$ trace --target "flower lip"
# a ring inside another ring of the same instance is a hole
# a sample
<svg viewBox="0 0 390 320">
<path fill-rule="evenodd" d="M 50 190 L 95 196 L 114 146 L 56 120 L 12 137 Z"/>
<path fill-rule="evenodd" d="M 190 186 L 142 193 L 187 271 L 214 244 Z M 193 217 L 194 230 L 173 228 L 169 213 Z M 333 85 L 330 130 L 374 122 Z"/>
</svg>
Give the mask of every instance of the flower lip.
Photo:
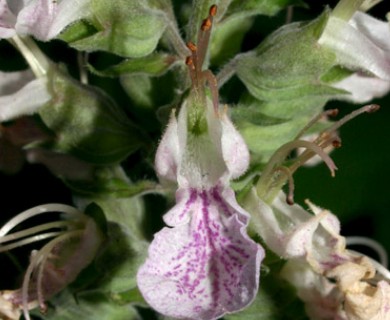
<svg viewBox="0 0 390 320">
<path fill-rule="evenodd" d="M 180 197 L 176 206 L 164 216 L 166 222 L 175 228 L 165 228 L 157 234 L 149 249 L 149 257 L 137 274 L 138 285 L 146 300 L 158 311 L 166 315 L 181 319 L 216 319 L 224 314 L 239 311 L 252 302 L 257 292 L 259 279 L 259 266 L 264 256 L 264 252 L 261 247 L 248 237 L 245 231 L 249 216 L 237 203 L 234 198 L 234 191 L 220 186 L 207 190 L 179 190 Z"/>
</svg>

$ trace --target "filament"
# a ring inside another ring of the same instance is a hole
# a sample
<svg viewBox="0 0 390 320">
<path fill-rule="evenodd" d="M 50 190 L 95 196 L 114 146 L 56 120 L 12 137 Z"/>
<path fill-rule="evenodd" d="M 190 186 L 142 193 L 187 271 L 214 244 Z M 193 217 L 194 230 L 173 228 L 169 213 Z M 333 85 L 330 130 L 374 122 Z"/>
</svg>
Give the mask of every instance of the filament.
<svg viewBox="0 0 390 320">
<path fill-rule="evenodd" d="M 54 221 L 56 222 L 52 222 L 44 224 L 11 234 L 4 236 L 0 238 L 0 244 L 5 242 L 17 240 L 17 239 L 25 237 L 50 229 L 67 227 L 71 225 L 71 223 L 67 221 Z"/>
<path fill-rule="evenodd" d="M 33 236 L 16 242 L 8 245 L 0 246 L 0 252 L 5 252 L 24 245 L 39 241 L 53 237 L 55 237 L 61 234 L 65 233 L 65 231 L 57 231 L 55 232 L 51 232 Z"/>
<path fill-rule="evenodd" d="M 48 212 L 62 212 L 71 215 L 79 216 L 84 218 L 84 214 L 72 206 L 61 204 L 43 204 L 45 205 L 40 205 L 29 209 L 19 214 L 7 222 L 0 230 L 0 237 L 2 237 L 9 232 L 9 231 L 22 222 L 32 217 Z"/>
<path fill-rule="evenodd" d="M 289 168 L 282 166 L 283 167 L 279 167 L 277 170 L 281 171 L 285 173 L 288 179 L 289 188 L 287 189 L 289 190 L 286 198 L 286 202 L 290 205 L 293 205 L 294 203 L 294 188 L 295 190 L 294 182 L 291 171 Z"/>
</svg>

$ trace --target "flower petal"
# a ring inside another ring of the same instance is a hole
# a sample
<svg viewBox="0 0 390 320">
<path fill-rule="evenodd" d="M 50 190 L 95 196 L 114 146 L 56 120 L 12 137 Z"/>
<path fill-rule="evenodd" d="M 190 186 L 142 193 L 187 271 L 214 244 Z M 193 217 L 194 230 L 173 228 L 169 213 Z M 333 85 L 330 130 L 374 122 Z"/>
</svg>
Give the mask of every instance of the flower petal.
<svg viewBox="0 0 390 320">
<path fill-rule="evenodd" d="M 17 17 L 17 21 L 15 27 L 16 30 L 19 35 L 34 35 L 37 39 L 44 40 L 48 40 L 47 38 L 48 32 L 56 14 L 57 8 L 57 1 L 37 0 L 33 0 L 26 4 L 25 8 L 22 8 Z"/>
<path fill-rule="evenodd" d="M 40 107 L 51 99 L 51 96 L 47 88 L 47 80 L 44 78 L 39 78 L 30 82 L 21 89 L 15 93 L 10 95 L 0 97 L 0 122 L 6 121 L 14 119 L 23 115 L 28 115 L 32 114 L 37 111 Z"/>
<path fill-rule="evenodd" d="M 28 70 L 13 72 L 1 72 L 0 70 L 0 96 L 12 94 L 20 89 L 29 82 L 34 79 L 34 75 L 30 69 L 26 69 Z"/>
<path fill-rule="evenodd" d="M 390 81 L 377 78 L 373 77 L 365 76 L 363 74 L 355 73 L 350 76 L 332 85 L 332 86 L 336 88 L 345 90 L 351 93 L 351 95 L 347 95 L 343 94 L 337 99 L 350 101 L 356 103 L 367 103 L 375 98 L 379 98 L 387 94 L 390 90 Z"/>
<path fill-rule="evenodd" d="M 155 160 L 155 169 L 160 178 L 166 179 L 170 181 L 177 181 L 177 172 L 180 159 L 181 155 L 179 149 L 178 124 L 174 113 L 172 113 L 171 117 L 166 130 L 161 140 L 156 153 Z"/>
<path fill-rule="evenodd" d="M 248 169 L 250 157 L 248 148 L 244 140 L 240 134 L 236 129 L 233 124 L 225 113 L 223 113 L 221 121 L 222 129 L 221 140 L 223 157 L 229 172 L 232 178 L 234 179 L 242 175 Z"/>
<path fill-rule="evenodd" d="M 380 30 L 381 34 L 377 34 L 374 38 L 371 32 L 364 33 L 366 29 L 361 28 L 367 22 L 372 23 L 372 19 L 369 15 L 361 13 L 354 26 L 342 20 L 331 16 L 324 31 L 319 40 L 320 44 L 334 50 L 339 63 L 344 65 L 354 70 L 360 70 L 369 72 L 384 80 L 390 80 L 390 53 L 387 47 L 378 46 L 378 38 L 387 39 L 390 37 L 390 31 L 387 22 L 377 20 L 376 25 L 376 29 Z M 379 29 L 378 25 L 382 25 Z"/>
<path fill-rule="evenodd" d="M 138 285 L 147 302 L 154 308 L 165 315 L 180 319 L 216 319 L 222 315 L 240 310 L 246 306 L 253 300 L 258 288 L 260 263 L 264 255 L 262 248 L 249 238 L 245 231 L 246 224 L 242 223 L 239 218 L 240 214 L 218 197 L 217 189 L 205 191 L 194 191 L 189 209 L 191 213 L 191 221 L 171 229 L 165 228 L 157 234 L 149 249 L 149 257 L 138 273 L 137 278 Z M 182 203 L 187 198 L 183 197 Z"/>
<path fill-rule="evenodd" d="M 16 22 L 16 18 L 12 12 L 11 11 L 8 5 L 6 0 L 0 0 L 0 39 L 4 39 L 9 38 L 15 35 L 16 33 L 15 29 L 14 27 Z"/>
<path fill-rule="evenodd" d="M 90 0 L 71 0 L 73 1 L 66 0 L 62 0 L 58 5 L 57 12 L 56 16 L 51 25 L 47 36 L 47 40 L 54 38 L 60 33 L 69 25 L 74 22 L 82 19 L 89 15 L 91 8 Z"/>
<path fill-rule="evenodd" d="M 31 34 L 40 40 L 47 41 L 54 38 L 66 27 L 73 22 L 83 18 L 89 14 L 89 0 L 65 0 L 59 1 L 37 0 L 33 0 L 28 3 L 19 13 L 17 17 L 16 29 L 18 34 L 25 35 Z"/>
</svg>

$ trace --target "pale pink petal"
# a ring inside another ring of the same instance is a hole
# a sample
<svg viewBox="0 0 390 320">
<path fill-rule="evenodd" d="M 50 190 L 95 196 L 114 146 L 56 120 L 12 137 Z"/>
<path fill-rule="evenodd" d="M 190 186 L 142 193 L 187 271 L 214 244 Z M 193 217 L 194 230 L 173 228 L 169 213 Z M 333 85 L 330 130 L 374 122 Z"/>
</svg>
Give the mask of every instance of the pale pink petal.
<svg viewBox="0 0 390 320">
<path fill-rule="evenodd" d="M 51 99 L 51 96 L 48 90 L 47 85 L 47 80 L 44 78 L 39 78 L 30 82 L 17 92 L 13 94 L 0 97 L 0 122 L 11 120 L 24 115 L 30 115 L 37 111 L 39 108 Z"/>
<path fill-rule="evenodd" d="M 336 285 L 320 274 L 313 271 L 309 264 L 300 259 L 290 259 L 283 267 L 281 273 L 281 277 L 285 279 L 296 288 L 298 297 L 305 303 L 305 308 L 307 313 L 311 319 L 323 320 L 328 319 L 347 320 L 346 314 L 342 310 L 342 302 L 343 298 L 341 293 L 337 289 Z"/>
<path fill-rule="evenodd" d="M 8 5 L 6 0 L 0 0 L 0 39 L 9 38 L 15 35 L 16 33 L 15 28 L 16 18 L 14 14 L 11 11 Z"/>
<path fill-rule="evenodd" d="M 178 124 L 176 120 L 174 113 L 172 113 L 171 118 L 169 122 L 165 132 L 161 140 L 156 153 L 155 160 L 155 169 L 159 177 L 165 179 L 172 181 L 177 181 L 177 173 L 181 155 L 179 145 L 178 128 Z"/>
<path fill-rule="evenodd" d="M 390 25 L 388 22 L 379 20 L 369 15 L 359 11 L 357 11 L 348 23 L 354 27 L 362 33 L 374 43 L 379 47 L 386 51 L 390 53 L 390 43 L 388 40 L 390 36 Z"/>
<path fill-rule="evenodd" d="M 20 89 L 29 82 L 34 79 L 34 75 L 30 69 L 26 69 L 28 70 L 13 72 L 1 72 L 0 70 L 0 96 L 7 95 L 14 93 Z"/>
<path fill-rule="evenodd" d="M 354 70 L 360 70 L 369 72 L 378 77 L 385 80 L 390 80 L 390 53 L 387 46 L 378 45 L 378 39 L 382 37 L 381 43 L 390 37 L 390 31 L 387 22 L 383 22 L 378 20 L 377 25 L 383 25 L 380 29 L 381 33 L 373 37 L 371 32 L 364 33 L 365 30 L 361 28 L 368 21 L 372 26 L 372 18 L 367 15 L 362 13 L 358 18 L 358 20 L 354 22 L 355 26 L 350 24 L 343 20 L 331 16 L 324 31 L 319 40 L 320 44 L 331 49 L 335 52 L 338 62 Z"/>
<path fill-rule="evenodd" d="M 47 0 L 32 0 L 20 11 L 17 17 L 17 21 L 15 27 L 19 35 L 32 35 L 40 40 L 47 41 L 54 38 L 66 28 L 70 24 L 87 16 L 90 10 L 90 0 L 59 0 L 55 1 Z"/>
<path fill-rule="evenodd" d="M 90 5 L 91 7 L 90 0 L 62 0 L 58 5 L 57 12 L 56 16 L 51 25 L 47 36 L 47 40 L 54 38 L 59 34 L 69 25 L 74 22 L 82 19 L 86 17 L 90 14 L 91 10 Z"/>
<path fill-rule="evenodd" d="M 17 21 L 15 27 L 19 35 L 32 35 L 38 39 L 43 40 L 47 40 L 48 32 L 53 21 L 56 15 L 57 9 L 57 1 L 39 0 L 32 0 L 20 11 L 17 17 Z"/>
<path fill-rule="evenodd" d="M 245 142 L 240 134 L 236 129 L 226 114 L 223 114 L 221 121 L 222 129 L 221 140 L 223 157 L 229 172 L 230 176 L 234 179 L 242 175 L 248 169 L 250 157 L 248 148 Z"/>
<path fill-rule="evenodd" d="M 337 99 L 350 101 L 356 103 L 366 103 L 376 98 L 382 97 L 387 94 L 390 90 L 390 80 L 383 80 L 378 78 L 366 76 L 358 73 L 355 73 L 350 76 L 332 85 L 332 86 L 336 88 L 345 90 L 351 93 L 348 95 L 340 95 Z"/>
<path fill-rule="evenodd" d="M 155 309 L 165 315 L 180 319 L 216 319 L 227 313 L 239 311 L 250 303 L 254 298 L 258 288 L 260 263 L 264 255 L 262 248 L 250 239 L 245 231 L 246 225 L 240 221 L 239 214 L 222 199 L 218 189 L 197 191 L 190 205 L 191 219 L 188 224 L 182 224 L 174 228 L 165 228 L 156 235 L 149 249 L 149 257 L 138 273 L 137 278 L 138 285 L 146 301 Z"/>
</svg>

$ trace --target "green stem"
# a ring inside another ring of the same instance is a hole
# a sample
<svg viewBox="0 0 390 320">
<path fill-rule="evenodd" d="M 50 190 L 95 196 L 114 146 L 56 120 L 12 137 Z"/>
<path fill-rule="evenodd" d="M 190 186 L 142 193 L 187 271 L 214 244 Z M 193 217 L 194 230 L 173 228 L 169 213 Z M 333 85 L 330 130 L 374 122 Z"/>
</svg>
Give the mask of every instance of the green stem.
<svg viewBox="0 0 390 320">
<path fill-rule="evenodd" d="M 9 40 L 9 41 L 23 56 L 29 65 L 33 72 L 37 78 L 41 77 L 46 76 L 50 66 L 50 61 L 43 53 L 31 37 L 20 37 L 16 35 Z"/>
</svg>

